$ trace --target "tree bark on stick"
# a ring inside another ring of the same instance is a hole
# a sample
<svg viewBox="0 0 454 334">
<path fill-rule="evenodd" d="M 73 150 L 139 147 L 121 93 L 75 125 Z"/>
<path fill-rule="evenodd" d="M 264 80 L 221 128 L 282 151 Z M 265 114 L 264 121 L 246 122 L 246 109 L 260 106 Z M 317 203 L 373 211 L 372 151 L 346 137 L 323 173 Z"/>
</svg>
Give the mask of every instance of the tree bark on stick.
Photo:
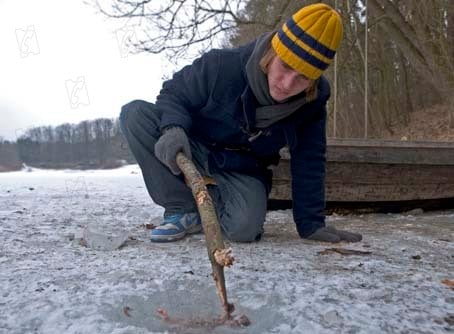
<svg viewBox="0 0 454 334">
<path fill-rule="evenodd" d="M 208 256 L 212 266 L 213 274 L 217 289 L 225 314 L 226 319 L 230 319 L 234 308 L 233 304 L 228 303 L 223 266 L 229 266 L 233 264 L 234 259 L 231 254 L 231 250 L 225 248 L 217 216 L 211 196 L 209 194 L 203 178 L 194 165 L 182 152 L 177 154 L 176 161 L 178 166 L 183 173 L 186 179 L 186 183 L 190 186 L 198 208 L 206 240 L 206 244 L 208 252 Z"/>
</svg>

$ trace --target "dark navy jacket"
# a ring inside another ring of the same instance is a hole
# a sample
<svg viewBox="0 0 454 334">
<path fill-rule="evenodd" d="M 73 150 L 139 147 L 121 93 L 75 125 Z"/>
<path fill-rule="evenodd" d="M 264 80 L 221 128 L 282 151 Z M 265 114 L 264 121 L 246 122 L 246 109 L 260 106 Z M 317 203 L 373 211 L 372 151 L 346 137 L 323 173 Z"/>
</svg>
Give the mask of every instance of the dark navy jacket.
<svg viewBox="0 0 454 334">
<path fill-rule="evenodd" d="M 288 144 L 291 158 L 293 213 L 298 232 L 301 237 L 306 237 L 324 225 L 325 196 L 324 191 L 326 136 L 325 132 L 326 116 L 326 104 L 331 90 L 327 81 L 323 76 L 319 82 L 317 99 L 305 105 L 288 117 L 273 124 L 259 133 L 255 126 L 255 110 L 257 103 L 254 95 L 248 84 L 245 68 L 246 63 L 254 48 L 254 42 L 239 48 L 209 51 L 190 65 L 177 72 L 171 80 L 165 82 L 156 102 L 156 107 L 162 111 L 161 129 L 171 125 L 177 125 L 183 127 L 190 137 L 200 141 L 211 147 L 212 154 L 210 163 L 218 168 L 241 172 L 256 176 L 262 180 L 269 191 L 271 180 L 267 166 L 278 162 L 280 149 Z"/>
</svg>

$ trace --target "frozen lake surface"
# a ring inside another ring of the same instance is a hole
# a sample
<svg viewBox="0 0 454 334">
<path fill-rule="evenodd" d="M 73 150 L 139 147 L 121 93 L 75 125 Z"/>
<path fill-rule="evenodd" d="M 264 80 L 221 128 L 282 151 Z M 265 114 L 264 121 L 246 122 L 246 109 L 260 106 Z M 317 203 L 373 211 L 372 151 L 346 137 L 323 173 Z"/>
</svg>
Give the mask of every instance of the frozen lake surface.
<svg viewBox="0 0 454 334">
<path fill-rule="evenodd" d="M 212 277 L 202 233 L 172 244 L 151 244 L 145 224 L 158 222 L 164 210 L 150 202 L 138 166 L 128 166 L 110 171 L 49 171 L 35 170 L 0 174 L 0 333 L 250 333 L 454 333 L 454 290 L 446 282 L 454 280 L 454 211 L 407 214 L 378 214 L 327 217 L 328 224 L 363 233 L 364 241 L 357 244 L 327 244 L 302 240 L 297 235 L 290 210 L 268 213 L 263 241 L 250 244 L 231 243 L 236 262 L 234 266 L 225 270 L 228 296 L 239 312 L 246 314 L 252 322 L 248 328 L 233 329 L 223 326 L 212 328 L 205 326 L 185 327 L 164 323 L 155 311 L 163 307 L 172 316 L 184 319 L 210 319 L 219 316 L 221 309 Z M 105 232 L 120 227 L 129 232 L 129 239 L 122 248 L 110 251 L 96 250 L 79 245 L 78 239 L 87 223 Z M 330 247 L 339 247 L 372 252 L 367 255 L 343 255 L 336 253 L 318 253 Z"/>
</svg>

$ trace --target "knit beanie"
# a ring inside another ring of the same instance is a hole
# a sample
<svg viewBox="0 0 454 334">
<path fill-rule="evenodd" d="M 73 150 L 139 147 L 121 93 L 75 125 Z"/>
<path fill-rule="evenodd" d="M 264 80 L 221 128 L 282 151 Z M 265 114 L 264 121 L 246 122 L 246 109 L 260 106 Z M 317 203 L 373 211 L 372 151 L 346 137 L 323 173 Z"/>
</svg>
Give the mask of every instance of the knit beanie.
<svg viewBox="0 0 454 334">
<path fill-rule="evenodd" d="M 320 3 L 309 5 L 302 8 L 291 17 L 274 36 L 272 40 L 272 46 L 277 55 L 286 63 L 296 71 L 313 80 L 317 79 L 329 65 L 332 61 L 339 46 L 343 33 L 342 21 L 340 15 L 332 8 L 328 5 Z"/>
</svg>

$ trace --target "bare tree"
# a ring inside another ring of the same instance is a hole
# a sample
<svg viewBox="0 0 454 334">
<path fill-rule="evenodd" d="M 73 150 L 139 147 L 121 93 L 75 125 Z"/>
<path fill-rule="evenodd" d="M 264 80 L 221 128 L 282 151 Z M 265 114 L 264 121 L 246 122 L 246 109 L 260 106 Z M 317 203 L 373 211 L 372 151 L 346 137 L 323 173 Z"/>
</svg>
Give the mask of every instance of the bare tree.
<svg viewBox="0 0 454 334">
<path fill-rule="evenodd" d="M 86 0 L 89 4 L 94 5 L 97 10 L 108 17 L 120 20 L 124 22 L 122 40 L 118 42 L 138 52 L 164 53 L 172 60 L 181 57 L 187 57 L 189 49 L 205 50 L 217 46 L 223 45 L 236 31 L 239 25 L 248 25 L 256 27 L 263 27 L 269 30 L 273 29 L 279 21 L 281 17 L 275 17 L 271 20 L 258 16 L 251 17 L 244 9 L 249 1 L 243 0 L 226 1 L 222 0 L 217 1 L 207 0 L 164 0 L 160 1 L 142 0 L 114 0 L 101 2 L 97 0 Z M 287 0 L 283 2 L 288 4 L 291 0 Z"/>
<path fill-rule="evenodd" d="M 439 0 L 423 1 L 414 1 L 404 0 L 400 1 L 384 0 L 370 0 L 369 2 L 377 24 L 381 26 L 389 39 L 393 40 L 404 56 L 409 62 L 418 75 L 436 94 L 439 101 L 450 106 L 450 110 L 454 109 L 454 99 L 451 92 L 454 88 L 454 59 L 452 55 L 452 36 L 450 36 L 449 18 L 453 18 L 454 6 L 452 1 Z"/>
</svg>

